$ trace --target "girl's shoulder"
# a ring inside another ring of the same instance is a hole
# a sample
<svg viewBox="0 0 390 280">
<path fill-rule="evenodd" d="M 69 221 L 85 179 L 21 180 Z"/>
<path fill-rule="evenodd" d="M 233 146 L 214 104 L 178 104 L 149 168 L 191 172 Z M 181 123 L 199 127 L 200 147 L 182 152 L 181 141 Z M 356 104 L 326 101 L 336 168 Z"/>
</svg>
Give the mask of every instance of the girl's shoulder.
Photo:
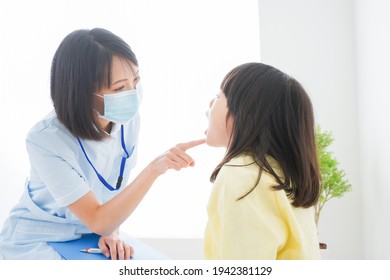
<svg viewBox="0 0 390 280">
<path fill-rule="evenodd" d="M 245 172 L 243 171 L 247 170 L 250 172 L 260 173 L 260 170 L 267 175 L 271 175 L 265 170 L 264 169 L 259 162 L 259 160 L 256 160 L 252 155 L 243 153 L 233 158 L 222 167 L 223 168 L 228 169 L 231 171 L 235 169 L 239 170 L 241 172 Z M 274 171 L 280 176 L 282 176 L 282 174 L 281 169 L 279 164 L 274 158 L 270 156 L 266 156 L 266 160 Z"/>
<path fill-rule="evenodd" d="M 276 180 L 273 175 L 268 172 L 258 164 L 252 155 L 244 154 L 240 154 L 239 156 L 235 157 L 228 162 L 222 167 L 218 176 L 222 180 L 228 185 L 232 185 L 235 190 L 239 193 L 242 193 L 243 190 L 248 191 L 255 186 L 258 186 L 255 188 L 256 192 L 274 192 L 273 186 L 277 184 Z M 265 158 L 272 168 L 279 177 L 283 177 L 282 172 L 278 163 L 276 160 L 269 156 Z"/>
<path fill-rule="evenodd" d="M 255 161 L 252 155 L 243 153 L 233 158 L 228 162 L 224 165 L 227 166 L 243 166 L 255 164 Z"/>
</svg>

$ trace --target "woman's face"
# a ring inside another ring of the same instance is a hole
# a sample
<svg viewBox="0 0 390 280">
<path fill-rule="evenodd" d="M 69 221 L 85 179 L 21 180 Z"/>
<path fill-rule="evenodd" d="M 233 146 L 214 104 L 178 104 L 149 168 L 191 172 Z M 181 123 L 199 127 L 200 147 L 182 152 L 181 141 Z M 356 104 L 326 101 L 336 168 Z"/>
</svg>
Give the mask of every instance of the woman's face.
<svg viewBox="0 0 390 280">
<path fill-rule="evenodd" d="M 106 94 L 114 94 L 122 91 L 135 89 L 136 86 L 140 79 L 138 67 L 131 63 L 128 63 L 122 59 L 114 55 L 112 59 L 111 72 L 111 86 L 103 88 L 94 94 L 102 96 Z M 96 96 L 94 98 L 94 108 L 99 114 L 104 115 L 104 99 Z"/>
<path fill-rule="evenodd" d="M 209 126 L 205 133 L 206 135 L 206 142 L 209 146 L 218 147 L 227 147 L 228 145 L 232 130 L 233 120 L 231 116 L 227 119 L 226 119 L 228 112 L 227 101 L 225 96 L 221 91 L 210 103 L 210 108 L 206 114 L 208 118 L 209 122 Z"/>
</svg>

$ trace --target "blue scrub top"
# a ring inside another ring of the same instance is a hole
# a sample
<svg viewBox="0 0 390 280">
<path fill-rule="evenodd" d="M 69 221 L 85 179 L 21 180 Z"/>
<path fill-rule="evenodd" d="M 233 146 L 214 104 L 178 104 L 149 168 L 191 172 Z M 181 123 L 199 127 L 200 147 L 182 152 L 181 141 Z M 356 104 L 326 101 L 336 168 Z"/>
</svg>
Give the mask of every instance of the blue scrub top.
<svg viewBox="0 0 390 280">
<path fill-rule="evenodd" d="M 91 232 L 67 207 L 90 191 L 94 193 L 98 201 L 103 204 L 127 186 L 131 169 L 136 165 L 140 119 L 138 113 L 131 121 L 124 125 L 124 139 L 127 149 L 136 146 L 125 167 L 122 186 L 119 191 L 109 191 L 101 182 L 86 158 L 77 140 L 59 121 L 54 111 L 52 112 L 36 124 L 29 132 L 26 140 L 26 144 L 31 166 L 30 175 L 25 187 L 24 193 L 18 204 L 12 209 L 0 235 L 0 254 L 7 259 L 58 259 L 62 258 L 46 243 L 50 241 L 65 241 L 79 238 L 82 234 Z M 101 141 L 82 140 L 83 146 L 90 160 L 96 169 L 110 185 L 115 187 L 118 177 L 122 158 L 124 154 L 121 144 L 121 134 L 120 125 L 114 124 L 109 137 Z"/>
</svg>

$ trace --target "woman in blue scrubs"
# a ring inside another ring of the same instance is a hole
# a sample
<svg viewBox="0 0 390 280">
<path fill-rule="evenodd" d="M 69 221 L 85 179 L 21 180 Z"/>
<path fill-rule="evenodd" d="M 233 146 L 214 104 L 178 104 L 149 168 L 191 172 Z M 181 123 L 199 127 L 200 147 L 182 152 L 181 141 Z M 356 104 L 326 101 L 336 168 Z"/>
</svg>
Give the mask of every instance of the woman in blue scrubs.
<svg viewBox="0 0 390 280">
<path fill-rule="evenodd" d="M 129 259 L 133 254 L 133 248 L 119 239 L 119 226 L 125 221 L 138 205 L 155 180 L 169 169 L 179 170 L 194 165 L 194 160 L 184 151 L 205 142 L 201 140 L 178 144 L 152 161 L 130 184 L 126 185 L 131 169 L 136 165 L 140 119 L 138 110 L 142 97 L 137 59 L 128 44 L 112 33 L 103 29 L 76 30 L 63 39 L 54 56 L 51 69 L 51 94 L 54 110 L 32 127 L 27 136 L 26 144 L 31 166 L 30 176 L 26 182 L 24 193 L 18 204 L 13 208 L 3 227 L 0 237 L 0 255 L 7 259 L 61 259 L 61 255 L 46 243 L 73 240 L 79 238 L 84 234 L 95 232 L 101 236 L 98 245 L 106 256 L 115 259 Z"/>
</svg>

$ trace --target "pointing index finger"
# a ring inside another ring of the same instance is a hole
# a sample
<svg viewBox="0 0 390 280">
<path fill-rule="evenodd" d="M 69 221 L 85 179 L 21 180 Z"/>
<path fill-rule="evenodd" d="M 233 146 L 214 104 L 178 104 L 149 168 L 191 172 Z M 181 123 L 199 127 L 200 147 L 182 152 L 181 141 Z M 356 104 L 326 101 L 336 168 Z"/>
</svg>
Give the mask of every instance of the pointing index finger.
<svg viewBox="0 0 390 280">
<path fill-rule="evenodd" d="M 196 146 L 200 145 L 205 143 L 205 139 L 198 139 L 200 140 L 191 141 L 183 143 L 180 143 L 176 145 L 178 148 L 184 151 L 185 151 Z"/>
</svg>

